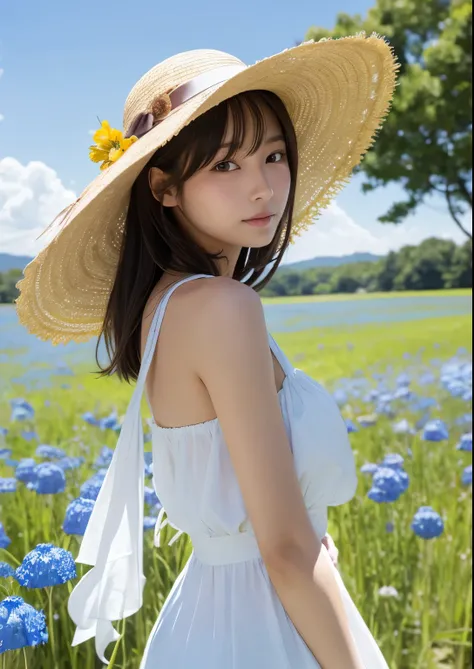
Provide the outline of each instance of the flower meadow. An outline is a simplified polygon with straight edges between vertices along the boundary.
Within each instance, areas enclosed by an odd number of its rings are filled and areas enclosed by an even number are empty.
[[[351,503],[329,510],[330,531],[339,550],[339,568],[351,595],[378,641],[391,669],[463,668],[471,666],[472,585],[471,548],[472,508],[472,382],[471,317],[461,317],[348,328],[324,328],[275,335],[293,363],[330,388],[344,416],[355,454],[359,475],[358,491]],[[93,640],[71,648],[74,626],[67,613],[67,597],[88,567],[73,561],[109,464],[132,389],[112,378],[98,380],[89,369],[61,366],[52,371],[48,387],[37,388],[13,372],[0,398],[0,669],[91,669],[103,666],[96,656]],[[109,667],[137,669],[151,628],[175,579],[191,554],[192,546],[185,534],[170,546],[166,545],[175,530],[165,526],[160,548],[153,547],[153,530],[161,506],[151,479],[150,417],[144,402],[142,414],[145,434],[144,571],[147,578],[143,606],[138,613],[116,624],[121,639],[108,647]]]

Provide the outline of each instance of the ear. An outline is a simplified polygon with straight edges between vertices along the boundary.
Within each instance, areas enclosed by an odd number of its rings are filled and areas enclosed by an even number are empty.
[[[152,167],[149,171],[148,176],[148,180],[153,197],[165,207],[172,207],[177,206],[178,202],[177,198],[176,187],[172,187],[163,191],[163,187],[167,179],[167,175],[160,169],[156,167]]]

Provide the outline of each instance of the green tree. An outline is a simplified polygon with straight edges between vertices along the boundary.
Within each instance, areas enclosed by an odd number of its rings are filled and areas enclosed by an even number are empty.
[[[366,180],[362,186],[364,193],[394,181],[403,186],[408,199],[393,204],[378,220],[384,223],[399,224],[428,197],[436,193],[441,195],[454,222],[472,240],[472,235],[462,224],[461,217],[472,208],[471,163],[472,137],[472,3],[468,0],[376,0],[376,4],[365,17],[339,14],[333,31],[312,26],[305,37],[317,41],[322,38],[347,36],[362,31],[384,35],[393,47],[400,63],[399,82],[394,98],[392,110],[378,135],[377,140],[356,171],[364,173]]]

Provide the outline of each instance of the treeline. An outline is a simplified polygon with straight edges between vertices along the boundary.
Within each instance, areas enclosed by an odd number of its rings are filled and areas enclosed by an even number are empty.
[[[453,241],[431,238],[416,246],[406,246],[397,252],[392,252],[378,261],[347,264],[335,267],[320,267],[302,271],[286,270],[282,266],[260,294],[264,297],[366,292],[383,292],[413,290],[432,290],[454,288],[472,288],[472,242],[468,241],[463,246],[457,246]],[[22,270],[14,269],[0,274],[0,303],[12,303],[18,295],[15,285],[23,275]]]
[[[460,246],[451,241],[432,238],[426,240],[417,246],[405,246],[397,252],[390,252],[386,257],[374,262],[363,262],[331,267],[318,267],[302,271],[286,270],[283,265],[261,292],[262,297],[307,295],[320,295],[337,293],[382,292],[414,290],[433,290],[453,288],[472,288],[472,244],[470,240]]]

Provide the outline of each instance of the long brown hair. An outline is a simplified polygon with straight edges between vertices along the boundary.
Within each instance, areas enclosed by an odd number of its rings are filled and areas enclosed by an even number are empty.
[[[243,145],[246,131],[246,109],[253,122],[254,136],[249,155],[257,151],[265,137],[265,124],[262,106],[266,105],[275,115],[280,124],[285,141],[291,177],[290,192],[284,213],[271,243],[261,248],[242,248],[232,276],[258,291],[266,285],[278,267],[289,242],[295,195],[298,163],[297,143],[293,124],[283,103],[277,95],[269,91],[260,90],[245,92],[226,100],[195,119],[155,153],[133,183],[118,265],[103,324],[96,348],[96,361],[100,369],[99,376],[115,374],[128,382],[137,379],[141,361],[140,346],[142,313],[150,294],[165,271],[220,275],[215,261],[225,256],[206,252],[175,222],[171,208],[163,207],[153,196],[148,179],[150,167],[158,167],[169,177],[163,189],[175,186],[180,194],[185,182],[194,174],[211,163],[223,142],[227,130],[229,117],[233,119],[233,135],[227,155],[223,160],[230,160]],[[103,334],[110,365],[102,368],[98,358],[100,338]],[[257,282],[271,262],[273,265],[264,278]]]

